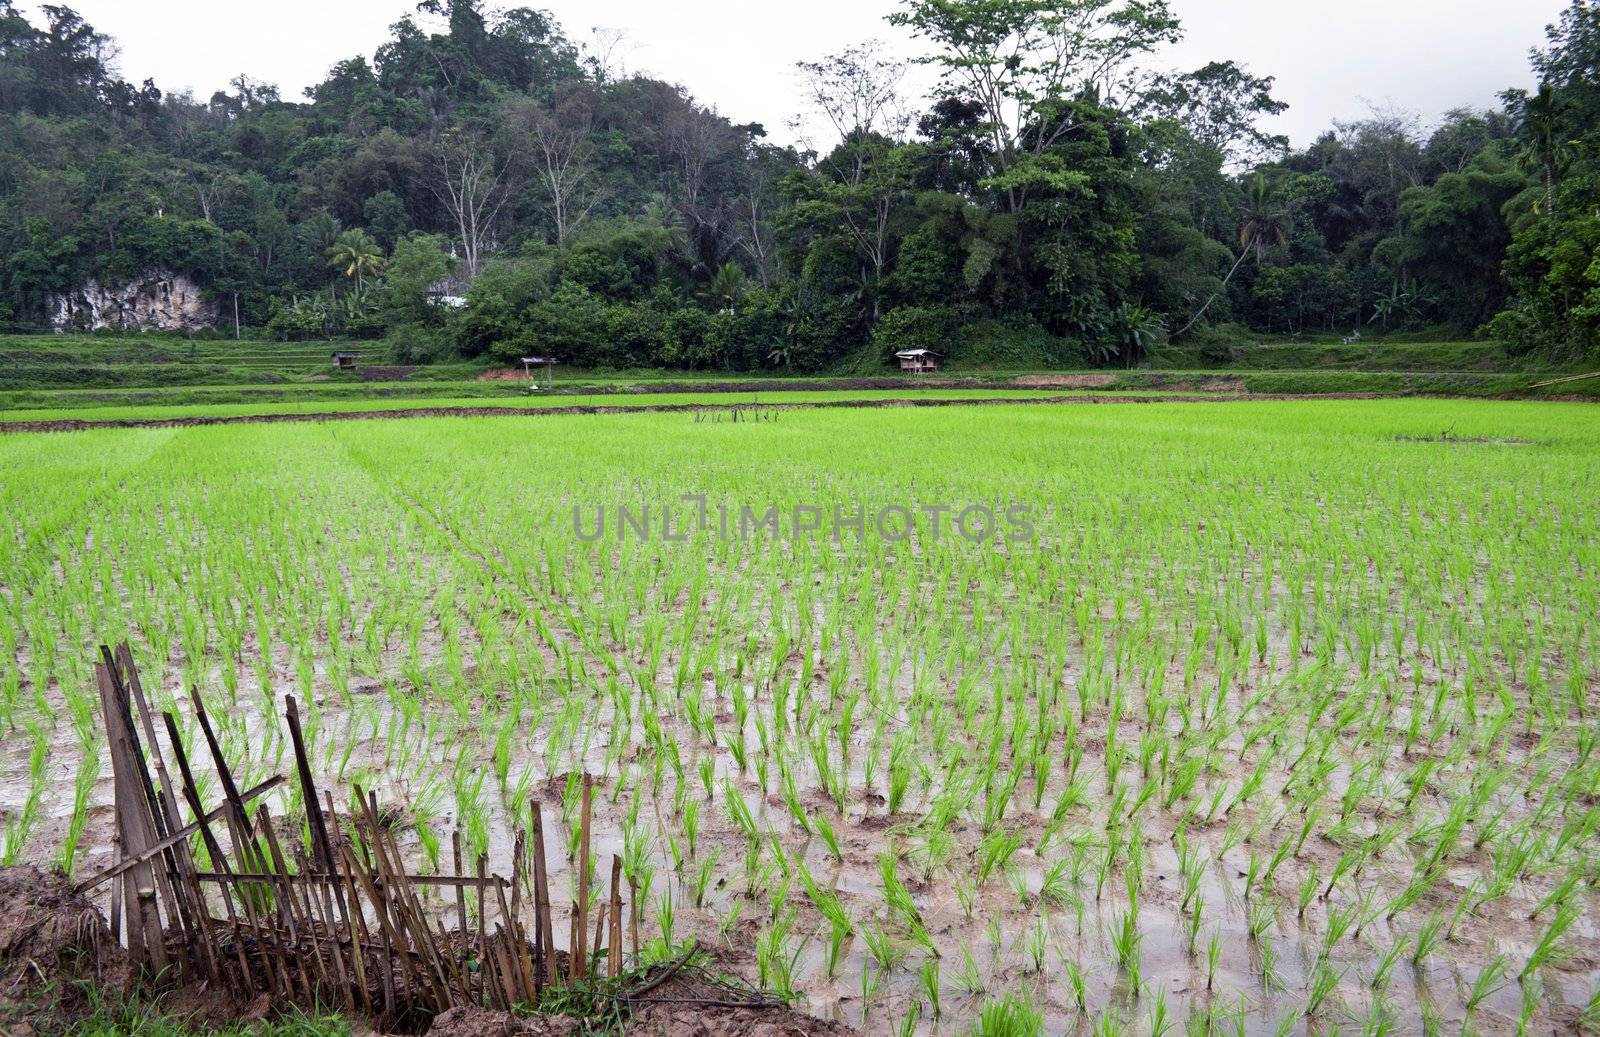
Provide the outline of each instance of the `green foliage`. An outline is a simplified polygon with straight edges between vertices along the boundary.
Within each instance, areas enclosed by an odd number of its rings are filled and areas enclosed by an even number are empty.
[[[805,371],[856,365],[942,330],[951,361],[979,366],[1059,361],[1129,367],[1169,336],[1224,360],[1208,324],[1280,333],[1483,327],[1520,357],[1574,363],[1600,349],[1600,189],[1594,7],[1580,1],[1563,15],[1534,61],[1538,90],[1507,92],[1503,111],[1453,111],[1429,135],[1390,115],[1339,125],[1299,152],[1261,126],[1281,110],[1272,79],[1221,59],[1183,73],[1150,75],[1139,66],[1183,32],[1167,0],[904,0],[889,19],[924,42],[940,86],[915,130],[888,113],[902,67],[864,46],[808,64],[813,101],[834,117],[839,138],[813,154],[765,143],[758,125],[735,125],[673,86],[585,58],[547,13],[450,0],[437,22],[401,17],[372,54],[341,61],[298,102],[242,75],[204,102],[122,82],[103,60],[112,43],[66,7],[43,7],[40,27],[7,5],[0,97],[0,324],[39,330],[89,281],[114,290],[158,273],[184,274],[248,325],[283,340],[388,336],[395,356],[420,360],[555,353],[576,366]]]
[[[957,315],[950,306],[905,306],[889,311],[873,330],[873,341],[885,365],[894,363],[893,356],[899,350],[923,348],[946,354],[959,323]]]

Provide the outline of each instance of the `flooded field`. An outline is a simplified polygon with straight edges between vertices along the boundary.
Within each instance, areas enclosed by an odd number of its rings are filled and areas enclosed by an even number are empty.
[[[97,644],[129,639],[152,697],[191,725],[197,688],[245,785],[294,767],[279,717],[285,693],[298,697],[320,785],[372,788],[421,871],[450,869],[452,830],[503,870],[535,800],[552,826],[555,897],[570,896],[581,775],[595,779],[595,856],[622,855],[655,956],[697,940],[725,970],[824,1018],[876,1033],[1130,1033],[1558,1033],[1600,1013],[1600,573],[1600,411],[1577,405],[1402,400],[788,411],[747,423],[696,421],[691,414],[575,415],[512,423],[456,419],[82,431],[0,437],[0,492],[11,532],[0,548],[0,857],[90,875],[114,862],[111,782],[91,669]],[[265,798],[279,814],[301,807],[283,790]]]

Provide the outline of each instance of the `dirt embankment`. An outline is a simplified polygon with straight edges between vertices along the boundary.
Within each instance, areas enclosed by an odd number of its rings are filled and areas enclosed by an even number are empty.
[[[0,869],[0,1031],[20,1036],[55,1029],[89,1009],[86,984],[112,995],[127,993],[132,975],[125,951],[114,941],[103,916],[87,898],[74,892],[67,878],[28,866]]]

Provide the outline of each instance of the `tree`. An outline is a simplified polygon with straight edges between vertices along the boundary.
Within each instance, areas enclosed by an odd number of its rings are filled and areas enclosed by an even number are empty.
[[[595,180],[592,104],[587,92],[574,90],[552,109],[527,99],[517,102],[507,115],[508,128],[514,138],[524,142],[524,161],[544,194],[556,245],[562,245],[588,216],[602,196]]]
[[[470,280],[480,271],[485,254],[495,240],[495,226],[516,188],[516,179],[510,163],[499,158],[482,138],[468,131],[451,130],[435,146],[431,188],[448,215],[461,248],[466,277]]]
[[[746,279],[744,273],[736,263],[728,262],[721,266],[702,290],[702,294],[713,307],[720,312],[732,312],[744,294],[746,286]]]
[[[381,246],[365,229],[353,228],[340,233],[328,250],[328,267],[343,271],[345,277],[353,277],[357,283],[357,293],[361,294],[364,288],[364,276],[381,270],[385,263]]]
[[[1524,168],[1538,171],[1544,190],[1544,205],[1547,219],[1555,216],[1557,181],[1567,162],[1564,102],[1553,86],[1547,82],[1542,84],[1534,95],[1521,97],[1515,103],[1516,112],[1520,119],[1520,135],[1525,143],[1520,158]]]
[[[1530,186],[1530,178],[1509,159],[1507,147],[1490,147],[1479,153],[1462,171],[1444,174],[1434,184],[1408,189],[1401,198],[1402,232],[1380,244],[1373,256],[1400,277],[1412,278],[1432,287],[1439,300],[1441,320],[1467,332],[1481,325],[1504,305],[1508,289],[1501,269],[1511,235],[1500,215],[1506,204]]]
[[[1158,76],[1140,98],[1140,111],[1181,122],[1202,146],[1215,150],[1225,166],[1236,167],[1280,157],[1288,151],[1288,137],[1263,132],[1259,127],[1260,119],[1287,111],[1288,105],[1271,97],[1275,77],[1254,77],[1233,61],[1212,62],[1188,74]]]
[[[797,62],[807,100],[829,120],[841,142],[847,145],[877,135],[900,138],[908,122],[897,90],[906,70],[905,62],[888,59],[881,54],[881,41],[870,40],[863,44],[847,48],[815,62]],[[849,175],[852,183],[859,181],[862,171],[860,152],[850,151],[853,161]]]
[[[1242,210],[1238,240],[1240,253],[1219,287],[1173,337],[1180,337],[1198,321],[1227,286],[1247,256],[1254,254],[1259,265],[1265,257],[1268,246],[1285,244],[1292,225],[1292,217],[1288,206],[1274,189],[1263,173],[1257,172],[1250,180]]]
[[[1086,97],[1109,104],[1127,84],[1129,59],[1181,37],[1180,24],[1164,0],[902,0],[902,8],[890,16],[890,21],[933,43],[937,51],[921,60],[941,68],[941,89],[946,97],[975,100],[983,112],[982,127],[999,170],[1007,203],[1012,213],[1021,211],[1034,176],[1012,174],[1015,167],[1034,164],[1076,126],[1074,99]]]

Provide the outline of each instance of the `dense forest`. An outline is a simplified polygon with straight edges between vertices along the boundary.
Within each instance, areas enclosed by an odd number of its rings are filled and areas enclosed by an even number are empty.
[[[802,103],[834,129],[833,140],[811,152],[772,144],[761,124],[735,125],[676,85],[617,71],[602,41],[582,46],[539,10],[491,10],[476,0],[424,0],[371,55],[341,61],[299,101],[243,76],[205,100],[118,78],[114,44],[66,6],[44,6],[41,26],[0,0],[0,324],[34,329],[49,319],[52,299],[87,283],[120,284],[160,271],[192,278],[225,316],[215,334],[384,337],[399,361],[544,353],[587,366],[836,369],[879,365],[893,349],[933,345],[975,360],[1128,365],[1169,338],[1227,354],[1249,335],[1420,329],[1498,336],[1516,351],[1574,361],[1600,352],[1600,3],[1574,0],[1532,58],[1538,89],[1506,91],[1499,111],[1454,110],[1425,133],[1414,118],[1389,113],[1331,127],[1303,151],[1260,127],[1281,109],[1272,80],[1223,57],[1189,73],[1160,72],[1160,50],[1183,32],[1164,0],[905,0],[889,21],[919,42],[941,78],[932,98],[904,97],[905,67],[868,42],[801,65]]]

